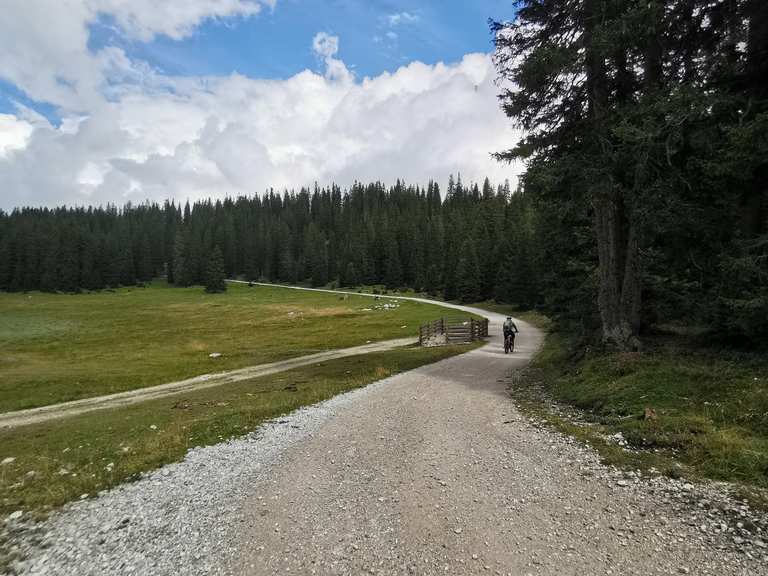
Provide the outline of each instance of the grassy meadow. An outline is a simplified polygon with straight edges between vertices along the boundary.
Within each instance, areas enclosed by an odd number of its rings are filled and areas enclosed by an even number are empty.
[[[34,293],[0,293],[0,413],[161,384],[198,375],[286,359],[325,350],[417,335],[419,324],[445,314],[440,307],[403,301],[395,309],[383,309],[380,305],[391,300],[377,301],[369,297],[336,295],[280,288],[231,284],[226,294],[206,294],[200,287],[174,288],[162,282],[148,286],[74,295]],[[222,353],[221,358],[211,359],[209,353]]]

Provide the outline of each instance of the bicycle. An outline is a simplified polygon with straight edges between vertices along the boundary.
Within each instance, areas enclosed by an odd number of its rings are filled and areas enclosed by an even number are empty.
[[[514,352],[515,336],[515,332],[511,332],[506,335],[504,342],[504,350],[506,354]]]

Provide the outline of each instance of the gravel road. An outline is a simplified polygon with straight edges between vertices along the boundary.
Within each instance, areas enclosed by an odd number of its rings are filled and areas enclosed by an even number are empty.
[[[694,486],[665,478],[644,479],[601,466],[594,452],[559,434],[538,427],[517,412],[506,391],[510,371],[525,365],[541,342],[540,332],[522,322],[517,352],[511,357],[502,353],[499,332],[501,316],[490,314],[493,340],[487,347],[372,384],[269,424],[244,439],[190,452],[186,460],[96,498],[73,505],[22,537],[20,546],[31,558],[19,569],[26,574],[153,574],[465,574],[564,575],[675,574],[768,575],[768,558],[761,526],[750,521],[753,513],[711,486]]]

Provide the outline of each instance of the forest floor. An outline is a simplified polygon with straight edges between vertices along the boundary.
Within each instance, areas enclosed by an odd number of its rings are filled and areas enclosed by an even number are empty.
[[[695,485],[661,475],[647,476],[603,465],[596,451],[520,412],[507,392],[544,340],[541,331],[522,321],[516,353],[504,355],[499,334],[502,315],[490,313],[492,342],[478,349],[391,377],[266,423],[245,437],[188,452],[184,460],[91,500],[75,503],[29,531],[17,542],[27,560],[15,566],[23,574],[251,574],[489,574],[577,575],[582,574],[694,574],[755,576],[768,574],[768,557],[761,519],[708,484]]]
[[[332,294],[233,284],[225,294],[205,294],[201,287],[175,288],[160,282],[144,288],[126,288],[113,291],[67,295],[33,293],[0,295],[0,413],[126,391],[181,380],[216,371],[225,371],[374,342],[417,336],[419,324],[440,316],[445,311],[429,304],[409,302],[379,302],[365,296]]]

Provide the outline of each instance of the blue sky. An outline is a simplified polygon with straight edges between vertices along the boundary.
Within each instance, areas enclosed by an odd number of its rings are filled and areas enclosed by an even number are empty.
[[[178,42],[163,36],[151,43],[125,42],[107,26],[94,26],[91,45],[97,49],[106,43],[120,45],[131,55],[148,62],[169,74],[192,75],[217,75],[235,72],[257,78],[285,78],[306,68],[318,69],[319,65],[311,49],[311,39],[320,30],[341,37],[340,57],[361,76],[373,76],[385,71],[391,71],[412,60],[428,63],[457,61],[468,52],[491,52],[491,41],[487,24],[488,17],[509,18],[513,13],[511,0],[433,1],[427,2],[368,0],[280,0],[273,10],[266,9],[257,17],[224,22],[208,21],[191,37]]]
[[[497,164],[491,153],[513,146],[519,135],[499,109],[488,19],[512,19],[514,0],[437,1],[381,0],[197,0],[4,0],[4,18],[0,19],[0,180],[4,186],[0,208],[24,204],[74,204],[214,197],[332,182],[345,186],[357,180],[395,181],[398,177],[419,184],[460,172],[468,180],[514,181],[520,169]]]
[[[429,64],[458,61],[469,52],[491,52],[491,40],[487,24],[488,18],[504,19],[513,16],[512,0],[433,1],[371,0],[279,0],[274,9],[266,9],[255,17],[205,21],[190,37],[179,40],[160,35],[148,43],[126,37],[109,16],[102,16],[99,22],[91,25],[89,47],[93,52],[110,45],[120,47],[132,58],[146,62],[165,74],[187,76],[227,75],[235,72],[254,78],[286,78],[305,69],[319,70],[323,66],[311,49],[312,38],[320,30],[340,37],[339,56],[358,77],[375,76],[416,60]],[[51,119],[56,117],[54,107],[32,100],[10,83],[0,80],[0,113],[13,110],[15,101],[31,107]]]

